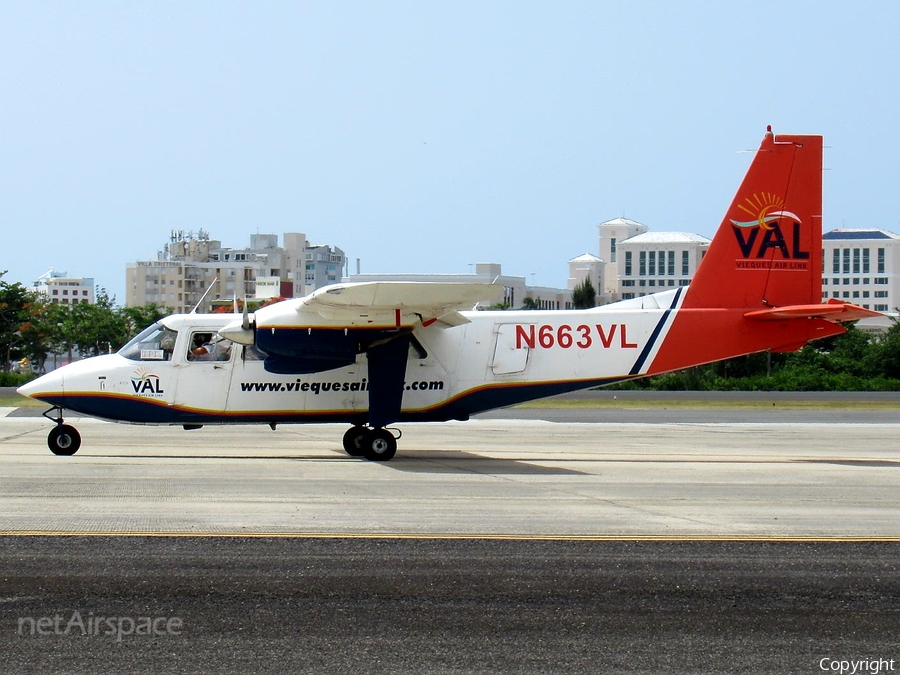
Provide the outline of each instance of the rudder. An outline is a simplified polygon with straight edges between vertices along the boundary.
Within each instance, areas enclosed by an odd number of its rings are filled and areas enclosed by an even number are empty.
[[[766,350],[793,351],[812,340],[845,332],[840,323],[873,313],[853,305],[821,303],[822,229],[822,136],[774,136],[769,129],[679,307],[675,308],[670,328],[644,374],[656,374]]]
[[[811,135],[781,135],[776,138],[769,128],[748,170],[689,287],[682,308],[745,308],[750,310],[821,302],[822,201],[822,137]]]

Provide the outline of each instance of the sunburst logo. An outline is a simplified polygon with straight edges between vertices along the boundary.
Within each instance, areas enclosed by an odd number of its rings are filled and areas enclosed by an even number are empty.
[[[777,221],[785,216],[798,223],[802,223],[796,214],[782,209],[785,200],[766,191],[761,193],[755,193],[750,197],[746,197],[743,202],[737,205],[739,209],[751,216],[752,220],[744,221],[730,220],[733,225],[740,228],[748,228],[759,227],[765,230],[773,230]]]
[[[158,376],[152,373],[151,369],[147,367],[139,367],[134,371],[134,375],[131,377],[132,381],[141,382],[145,380],[150,377],[158,378]]]

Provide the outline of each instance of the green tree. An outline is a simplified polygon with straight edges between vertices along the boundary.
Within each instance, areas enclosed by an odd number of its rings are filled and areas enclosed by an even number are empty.
[[[55,319],[57,312],[53,309],[57,306],[46,303],[41,297],[33,293],[30,300],[23,308],[27,319],[20,328],[20,334],[22,338],[21,351],[38,371],[43,372],[48,352],[52,352],[58,330]]]
[[[168,308],[160,307],[153,303],[144,306],[124,307],[119,310],[127,328],[127,338],[129,339],[138,333],[171,313]]]
[[[113,301],[103,288],[98,290],[95,304],[79,303],[72,306],[69,312],[69,320],[65,325],[68,332],[65,337],[73,343],[83,357],[108,353],[116,350],[127,342],[128,328],[125,317],[114,309]]]
[[[885,335],[874,336],[849,325],[845,333],[809,343],[797,352],[747,355],[639,381],[627,386],[666,390],[690,389],[705,390],[826,391],[900,391],[900,324],[894,324]]]
[[[596,292],[590,278],[585,278],[582,282],[575,287],[573,291],[573,305],[575,309],[587,309],[596,306]]]
[[[874,342],[873,348],[867,356],[870,370],[879,373],[888,378],[900,379],[900,321],[895,320],[886,333]]]
[[[39,337],[33,347],[34,351],[43,350],[45,358],[47,354],[56,356],[67,355],[70,361],[73,355],[75,330],[73,324],[69,305],[58,304],[44,304],[40,312],[32,319],[35,330]],[[35,360],[43,367],[45,362],[36,356]]]
[[[526,310],[535,310],[540,309],[538,302],[534,299],[530,297],[526,297],[523,302],[521,309]]]
[[[13,359],[19,360],[24,352],[25,340],[21,330],[28,320],[27,306],[32,299],[32,292],[17,281],[11,284],[1,279],[7,273],[4,271],[0,273],[0,358],[2,362],[0,370],[7,372]]]
[[[826,353],[828,357],[828,367],[834,372],[847,373],[855,376],[869,377],[877,374],[878,368],[868,356],[872,352],[873,344],[873,336],[860,330],[852,324],[847,327],[846,333],[827,339],[811,343],[811,345]]]

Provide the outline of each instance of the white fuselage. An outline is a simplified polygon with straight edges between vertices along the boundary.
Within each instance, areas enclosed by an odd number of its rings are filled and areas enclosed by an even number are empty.
[[[567,391],[639,376],[645,372],[655,349],[671,322],[680,293],[673,291],[591,310],[475,312],[462,313],[471,322],[447,328],[438,324],[415,328],[406,367],[401,420],[465,419],[471,413]],[[370,404],[367,355],[361,353],[352,365],[316,373],[287,375],[268,372],[255,348],[224,341],[216,360],[205,360],[191,355],[197,340],[236,320],[236,315],[175,315],[162,321],[171,332],[165,351],[152,343],[72,364],[31,383],[24,392],[60,406],[117,421],[159,423],[187,423],[352,421],[363,418]]]

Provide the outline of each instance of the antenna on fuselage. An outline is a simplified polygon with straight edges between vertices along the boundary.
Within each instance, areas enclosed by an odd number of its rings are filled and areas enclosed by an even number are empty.
[[[193,308],[189,314],[193,314],[197,313],[197,310],[212,289],[214,284],[216,284],[218,280],[217,276],[209,286],[206,291],[195,306]]]

